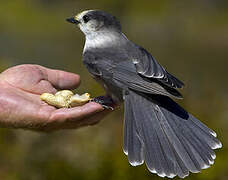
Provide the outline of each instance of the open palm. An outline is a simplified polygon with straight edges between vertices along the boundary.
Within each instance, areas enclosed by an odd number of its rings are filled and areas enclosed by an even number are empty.
[[[92,102],[85,104],[85,105],[68,109],[67,108],[57,109],[54,107],[48,105],[40,100],[40,95],[45,92],[54,93],[60,89],[75,89],[80,83],[80,79],[79,75],[63,71],[50,69],[37,65],[21,65],[10,68],[2,73],[0,75],[0,123],[1,127],[8,127],[23,128],[44,131],[49,131],[70,128],[77,128],[83,126],[95,124],[108,112],[103,110],[102,106],[96,103]]]

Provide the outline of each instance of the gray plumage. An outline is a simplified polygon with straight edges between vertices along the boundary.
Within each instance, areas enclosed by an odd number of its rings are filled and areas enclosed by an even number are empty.
[[[182,82],[168,72],[143,48],[128,40],[121,30],[120,23],[111,15],[102,11],[89,10],[81,13],[68,21],[78,24],[78,25],[86,37],[86,41],[83,54],[83,62],[92,75],[105,89],[107,93],[116,103],[120,103],[124,101],[124,140],[123,147],[124,151],[128,156],[129,163],[134,166],[140,165],[145,162],[146,166],[152,173],[156,173],[162,177],[171,177],[178,176],[183,178],[191,172],[199,172],[214,163],[215,156],[214,149],[221,148],[221,143],[216,137],[216,133],[207,127],[177,104],[170,98],[183,98],[177,89],[185,86]]]

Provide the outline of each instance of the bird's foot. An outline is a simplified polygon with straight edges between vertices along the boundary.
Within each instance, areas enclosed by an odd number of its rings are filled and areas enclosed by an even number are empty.
[[[114,106],[113,108],[114,103],[111,97],[107,96],[100,96],[96,97],[90,100],[93,102],[95,102],[101,105],[102,105],[103,108],[108,109],[114,110]]]

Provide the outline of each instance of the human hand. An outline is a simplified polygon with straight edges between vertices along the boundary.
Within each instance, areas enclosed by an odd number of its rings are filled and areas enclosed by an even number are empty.
[[[67,108],[58,109],[45,103],[40,100],[40,95],[45,92],[52,93],[56,93],[58,89],[75,89],[80,83],[80,76],[75,74],[58,70],[49,69],[38,65],[20,65],[8,69],[0,74],[0,127],[7,127],[22,128],[41,131],[50,131],[62,129],[71,129],[94,124],[104,117],[108,112],[108,110],[104,110],[101,105],[93,102],[90,102],[82,106],[67,109]]]

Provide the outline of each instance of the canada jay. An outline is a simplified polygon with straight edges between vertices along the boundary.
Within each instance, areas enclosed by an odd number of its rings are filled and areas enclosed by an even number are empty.
[[[83,52],[83,62],[87,69],[98,82],[102,84],[107,93],[107,96],[99,96],[93,100],[103,105],[104,107],[109,108],[113,102],[118,104],[124,101],[124,139],[123,148],[124,152],[128,157],[129,163],[133,166],[141,165],[145,162],[147,167],[150,172],[155,173],[162,177],[167,177],[171,178],[177,176],[183,178],[189,175],[189,172],[199,172],[213,164],[216,156],[213,150],[223,146],[216,137],[216,133],[186,111],[171,99],[174,98],[182,98],[181,94],[176,89],[181,88],[185,85],[170,73],[158,63],[148,51],[132,42],[121,32],[121,26],[118,20],[113,16],[105,12],[97,10],[84,11],[73,17],[66,20],[77,25],[85,35],[86,40]]]

